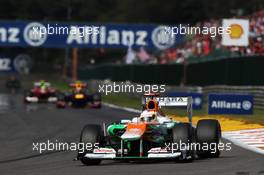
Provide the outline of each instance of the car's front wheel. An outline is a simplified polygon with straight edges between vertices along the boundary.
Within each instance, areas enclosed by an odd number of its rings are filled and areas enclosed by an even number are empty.
[[[180,124],[176,124],[172,130],[172,134],[173,144],[172,148],[174,151],[178,151],[182,153],[181,157],[181,161],[182,160],[186,162],[191,162],[193,159],[193,151],[191,147],[191,143],[193,142],[193,129],[190,123],[178,123]]]
[[[32,97],[33,95],[32,94],[29,90],[25,90],[24,93],[24,101],[25,103],[29,103],[31,102],[27,100],[27,97]]]
[[[94,148],[94,147],[99,146],[102,142],[103,138],[102,129],[100,125],[92,124],[87,124],[83,129],[81,133],[80,139],[80,143],[82,143],[82,147],[78,150],[78,156],[81,162],[86,165],[96,165],[100,164],[101,160],[97,159],[95,160],[87,158],[85,156],[86,153],[92,153]],[[93,148],[91,149],[85,149],[88,147],[85,145],[93,145]]]

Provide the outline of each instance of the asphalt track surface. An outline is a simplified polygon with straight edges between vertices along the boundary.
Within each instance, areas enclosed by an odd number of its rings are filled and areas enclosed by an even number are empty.
[[[264,156],[259,154],[254,153],[233,145],[231,151],[222,153],[221,157],[217,159],[210,159],[196,160],[191,163],[159,162],[144,163],[140,162],[129,163],[125,163],[110,161],[104,161],[98,166],[84,166],[78,161],[73,161],[76,155],[75,151],[47,152],[40,154],[36,151],[33,151],[33,142],[45,142],[49,140],[65,142],[77,142],[82,128],[85,124],[92,123],[102,124],[104,122],[108,123],[119,120],[122,118],[130,118],[136,115],[132,113],[120,110],[104,107],[101,109],[57,109],[52,105],[47,104],[31,105],[26,106],[22,102],[22,97],[16,95],[11,97],[9,102],[10,106],[5,110],[0,111],[0,175],[54,175],[108,175],[140,174],[149,175],[174,174],[182,175],[194,174],[205,175],[232,174],[230,175],[243,174],[257,175],[264,170]]]

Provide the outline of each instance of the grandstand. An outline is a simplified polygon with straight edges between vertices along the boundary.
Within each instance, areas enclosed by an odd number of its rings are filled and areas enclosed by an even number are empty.
[[[234,16],[233,18],[245,19],[249,19],[250,23],[249,40],[249,44],[247,47],[231,46],[227,47],[222,45],[221,42],[222,36],[218,34],[214,37],[211,37],[210,33],[206,34],[202,34],[192,35],[188,36],[183,43],[174,46],[170,48],[160,52],[156,53],[152,51],[147,62],[140,59],[136,59],[135,63],[157,63],[161,64],[174,63],[184,63],[186,62],[191,63],[205,61],[209,61],[227,58],[243,56],[264,55],[264,37],[263,39],[264,31],[264,10],[261,10],[246,16]],[[222,24],[222,18],[217,20],[212,20],[197,22],[193,27],[220,27]]]

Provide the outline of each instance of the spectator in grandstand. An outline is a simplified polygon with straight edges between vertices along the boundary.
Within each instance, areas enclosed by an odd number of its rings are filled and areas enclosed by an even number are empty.
[[[188,58],[193,57],[202,57],[210,55],[213,52],[217,50],[221,52],[220,53],[224,51],[233,55],[255,55],[257,54],[264,55],[264,10],[256,12],[249,16],[242,17],[250,20],[250,21],[249,47],[240,47],[236,46],[230,47],[225,47],[221,45],[221,35],[216,34],[213,38],[210,33],[206,34],[199,34],[188,36],[188,39],[184,43],[160,52],[158,55],[158,59],[151,54],[147,52],[144,48],[140,48],[137,54],[129,53],[127,56],[127,63],[135,62],[142,63],[157,63],[161,64],[174,63],[183,63],[188,62]],[[217,27],[221,26],[221,20],[208,20],[210,21],[199,22],[194,26],[202,28],[205,27],[209,28],[212,27]],[[215,56],[212,57],[215,58]]]
[[[186,58],[193,56],[200,57],[208,55],[213,51],[216,49],[227,50],[231,52],[231,54],[238,55],[250,55],[259,54],[264,55],[264,10],[263,10],[243,18],[249,18],[250,20],[250,29],[249,46],[247,47],[236,47],[238,46],[230,47],[225,47],[221,45],[221,37],[220,35],[216,35],[216,37],[212,37],[208,35],[194,35],[191,39],[191,41],[187,41],[183,47],[183,49],[187,49],[189,44],[192,49],[191,54],[187,55]],[[209,20],[211,21],[200,22],[195,25],[201,28],[204,27],[217,27],[221,25],[221,20],[215,21],[217,20]],[[176,47],[176,50],[180,49]]]
[[[136,54],[132,48],[130,47],[128,47],[127,53],[125,57],[125,63],[128,64],[132,64],[136,59]]]
[[[139,62],[144,63],[148,63],[150,61],[151,57],[142,46],[136,54],[137,58],[138,58]]]
[[[171,48],[167,50],[166,51],[166,57],[168,58],[168,62],[170,62],[171,63],[176,61],[177,57],[177,50],[175,48]]]
[[[166,64],[168,63],[167,59],[168,61],[167,56],[165,52],[162,52],[159,57],[159,64]]]

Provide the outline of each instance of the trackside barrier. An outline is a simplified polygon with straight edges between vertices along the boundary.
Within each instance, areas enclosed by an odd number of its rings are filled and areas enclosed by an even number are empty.
[[[237,86],[219,85],[207,86],[203,87],[197,86],[172,86],[166,85],[166,92],[164,93],[171,92],[177,92],[196,93],[203,94],[203,104],[207,104],[207,98],[209,93],[220,93],[245,94],[249,94],[253,95],[254,101],[254,108],[257,109],[264,109],[264,86]],[[89,86],[92,90],[97,89],[99,84],[103,84],[105,83],[109,84],[113,83],[112,81],[108,80],[89,80],[88,85],[89,83]],[[138,94],[134,93],[130,92],[132,93],[125,93],[131,96],[136,96],[141,97],[142,94]],[[136,86],[136,83],[134,83],[126,80],[125,84],[133,85]],[[139,83],[137,83],[137,84],[141,84]]]
[[[185,67],[181,64],[133,64],[129,65],[117,64],[96,65],[87,67],[81,67],[78,72],[79,78],[88,80],[89,79],[95,79],[99,80],[110,79],[113,81],[128,81],[145,84],[155,84],[178,85],[185,83],[185,85],[192,86],[205,86],[218,85],[245,86],[249,85],[256,86],[264,86],[264,68],[263,70],[264,61],[263,56],[253,56],[249,57],[229,58],[224,59],[199,63],[189,64]]]

